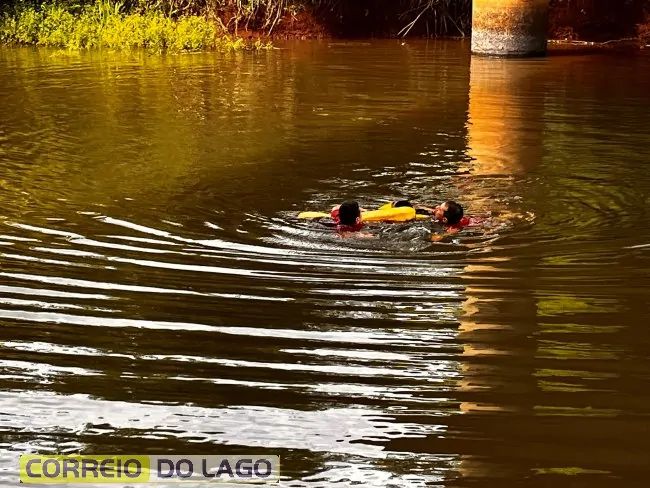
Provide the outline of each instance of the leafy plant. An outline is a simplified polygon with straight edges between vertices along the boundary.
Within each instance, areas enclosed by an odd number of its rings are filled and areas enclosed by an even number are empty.
[[[82,7],[78,4],[70,6],[60,2],[45,3],[39,8],[31,6],[25,6],[17,10],[13,16],[5,12],[0,19],[0,41],[9,44],[32,44],[72,48],[83,48],[104,47],[116,49],[145,48],[153,50],[192,51],[210,49],[232,50],[249,48],[260,49],[265,46],[258,44],[247,44],[240,38],[232,38],[224,32],[221,25],[202,16],[184,15],[176,18],[159,11],[136,12],[126,13],[124,1],[98,0],[94,3]]]

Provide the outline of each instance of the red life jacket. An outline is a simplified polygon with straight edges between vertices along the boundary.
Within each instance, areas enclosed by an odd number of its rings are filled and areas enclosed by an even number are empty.
[[[342,224],[337,225],[337,230],[340,232],[355,232],[361,230],[364,226],[365,225],[361,222],[354,225],[340,225]]]
[[[450,229],[461,229],[465,227],[479,225],[484,222],[485,219],[478,217],[471,217],[463,216],[460,221],[456,224],[447,226]]]

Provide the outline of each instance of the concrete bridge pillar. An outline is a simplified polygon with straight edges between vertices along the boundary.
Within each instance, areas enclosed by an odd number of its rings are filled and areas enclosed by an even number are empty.
[[[473,0],[472,37],[472,52],[476,54],[506,56],[533,56],[545,54],[547,46],[548,6],[549,0]]]

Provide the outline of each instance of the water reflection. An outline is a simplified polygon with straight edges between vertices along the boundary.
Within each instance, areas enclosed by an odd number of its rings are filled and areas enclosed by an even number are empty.
[[[586,255],[566,246],[546,250],[547,257],[522,259],[519,253],[511,254],[506,238],[505,247],[497,241],[494,250],[498,254],[465,266],[463,279],[467,284],[459,337],[464,342],[462,372],[463,378],[459,383],[462,416],[453,417],[450,429],[458,439],[482,439],[471,447],[462,444],[461,451],[477,453],[460,457],[459,474],[465,482],[480,479],[498,478],[521,479],[532,475],[558,482],[562,476],[577,475],[606,484],[613,471],[604,467],[624,462],[621,458],[603,464],[584,453],[585,446],[573,452],[562,447],[567,432],[576,437],[592,437],[590,417],[613,418],[622,413],[609,402],[599,407],[592,402],[599,393],[612,392],[612,384],[621,376],[610,369],[612,364],[622,359],[623,349],[607,339],[627,328],[618,321],[621,310],[620,298],[610,295],[575,294],[571,289],[605,277],[594,269]],[[526,199],[534,197],[521,183],[529,184],[548,172],[562,168],[545,162],[564,159],[550,146],[547,127],[554,117],[548,113],[548,106],[556,110],[558,101],[551,96],[543,103],[530,97],[532,92],[545,89],[549,82],[547,77],[556,75],[552,68],[536,62],[523,71],[518,62],[483,64],[490,60],[478,59],[476,65],[472,59],[468,139],[473,159],[468,169],[471,183],[463,186],[464,190],[472,191],[473,175],[480,175],[480,190],[471,197],[481,200],[484,191],[488,198],[495,196],[495,186],[506,202],[519,193]],[[602,230],[597,227],[587,230],[590,221],[582,220],[568,239],[577,239]],[[522,433],[519,428],[521,419],[532,415],[539,418],[543,427]],[[591,192],[597,189],[581,179],[583,191],[580,196],[592,202]],[[555,194],[540,193],[546,187],[538,184],[534,194],[537,199],[552,200]],[[609,430],[621,422],[599,424],[613,438]],[[572,282],[572,287],[557,287],[562,277]],[[495,176],[509,176],[495,185],[489,181]],[[489,421],[474,421],[472,415],[486,415]],[[545,421],[541,418],[568,417],[566,421]],[[595,362],[611,365],[603,368],[586,366]],[[598,124],[598,118],[582,126],[589,135],[589,124]],[[583,142],[572,139],[573,151]],[[484,450],[492,453],[488,459],[480,455]],[[481,87],[484,74],[488,81]]]
[[[468,152],[472,158],[463,177],[469,181],[461,184],[470,207],[486,207],[493,211],[501,204],[495,195],[496,188],[505,202],[513,200],[521,186],[515,185],[515,176],[520,180],[529,172],[541,165],[543,132],[543,106],[536,106],[535,99],[530,96],[530,90],[540,83],[538,66],[527,61],[491,59],[473,57],[470,66],[470,86],[468,130]],[[492,336],[497,344],[509,336],[532,337],[536,328],[536,310],[531,272],[535,262],[521,263],[514,267],[511,261],[514,256],[505,253],[499,256],[474,257],[475,262],[464,267],[463,280],[467,283],[460,328],[460,339],[469,343],[464,346],[464,356],[478,357],[513,354],[511,350],[483,342]],[[484,390],[490,386],[481,384],[480,378],[474,379],[470,363],[463,365],[466,376],[462,389]],[[499,409],[508,407],[485,406],[462,404],[460,409],[467,411],[476,408]],[[492,371],[486,378],[503,377],[498,372]],[[528,291],[519,287],[524,280],[530,287]],[[517,317],[517,323],[504,320],[509,317]],[[493,323],[493,317],[498,317],[501,321]],[[478,363],[478,372],[485,374]],[[514,305],[516,310],[507,310]]]

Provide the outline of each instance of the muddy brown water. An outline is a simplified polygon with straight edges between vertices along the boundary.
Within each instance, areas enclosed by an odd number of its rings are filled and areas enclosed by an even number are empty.
[[[0,49],[0,483],[16,487],[20,453],[279,454],[282,458],[282,487],[556,486],[633,486],[648,477],[647,433],[650,426],[649,223],[650,56],[554,56],[532,60],[470,59],[468,42],[304,42],[265,53],[171,55]],[[401,196],[427,204],[455,198],[473,215],[491,217],[485,225],[434,244],[430,222],[372,226],[373,239],[341,239],[329,229],[296,220],[298,210],[322,210],[349,197],[371,207]]]

